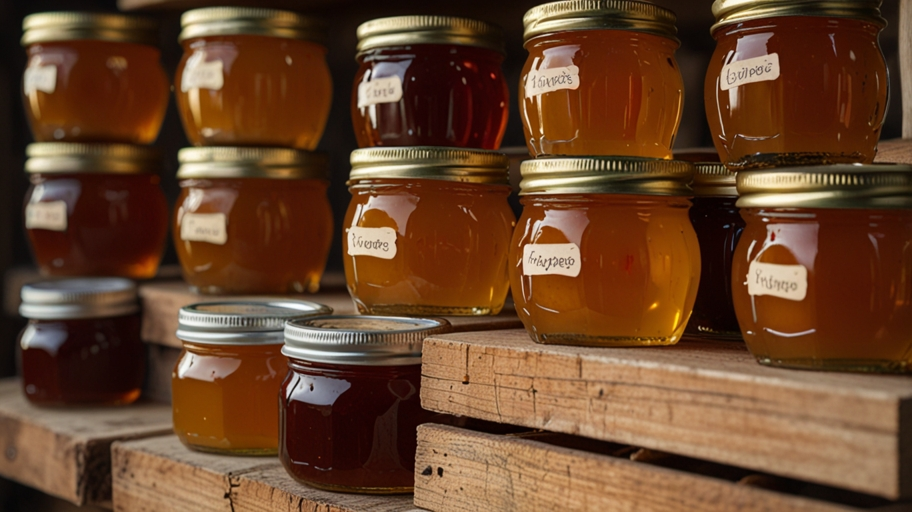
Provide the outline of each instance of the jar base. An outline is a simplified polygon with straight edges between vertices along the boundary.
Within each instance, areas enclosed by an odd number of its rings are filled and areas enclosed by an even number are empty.
[[[284,288],[279,287],[259,288],[227,288],[213,285],[201,286],[191,285],[190,290],[195,293],[205,295],[216,295],[247,294],[251,295],[286,294],[317,293],[320,288],[320,281],[321,275],[313,279],[303,282],[300,281],[288,282]]]
[[[213,454],[239,456],[251,456],[255,457],[264,456],[274,456],[278,454],[278,448],[263,449],[257,448],[240,448],[236,449],[228,448],[219,448],[192,444],[183,439],[181,436],[178,436],[182,443],[188,448],[194,451]]]
[[[740,332],[717,330],[702,326],[697,326],[694,328],[685,330],[684,336],[698,340],[726,341],[735,342],[743,342],[742,334]]]
[[[897,361],[870,359],[821,359],[817,358],[797,359],[777,359],[766,356],[755,356],[758,363],[768,366],[795,369],[844,372],[877,373],[907,373],[911,370],[908,361]]]
[[[137,401],[141,394],[141,389],[136,389],[128,392],[114,395],[91,397],[87,396],[73,397],[42,398],[24,393],[27,399],[31,404],[42,407],[53,407],[58,408],[77,407],[116,407],[129,405]]]
[[[391,495],[402,494],[412,494],[414,491],[414,487],[365,487],[345,486],[321,483],[315,482],[300,478],[292,474],[291,476],[300,483],[319,489],[328,491],[355,494]]]
[[[491,316],[499,313],[502,307],[494,308],[489,306],[471,307],[431,306],[403,305],[374,305],[368,306],[356,300],[356,304],[360,314],[364,314],[388,316],[402,315],[409,316]]]
[[[780,167],[790,167],[816,165],[849,164],[868,163],[864,155],[859,153],[797,152],[788,153],[759,153],[745,156],[738,160],[726,162],[726,167],[732,170],[739,171]]]
[[[591,336],[582,334],[566,333],[531,334],[530,335],[535,342],[542,344],[548,344],[603,347],[630,347],[653,346],[663,346],[674,345],[680,340],[680,336],[662,337]]]

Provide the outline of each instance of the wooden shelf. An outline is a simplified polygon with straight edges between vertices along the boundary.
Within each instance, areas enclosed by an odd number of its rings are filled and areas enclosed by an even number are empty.
[[[524,330],[451,334],[429,338],[424,344],[421,398],[425,409],[645,447],[893,499],[912,497],[912,377],[826,373],[776,369],[758,365],[741,344],[684,341],[673,347],[616,349],[540,345],[531,341]]]

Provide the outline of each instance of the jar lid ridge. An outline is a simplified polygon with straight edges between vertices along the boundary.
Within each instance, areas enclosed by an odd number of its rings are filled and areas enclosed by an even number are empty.
[[[181,42],[188,39],[212,36],[237,35],[257,35],[304,40],[320,43],[326,38],[325,24],[315,19],[290,11],[253,7],[206,7],[186,11],[181,17],[181,32],[178,38]]]
[[[37,43],[74,40],[95,40],[144,44],[157,46],[159,41],[158,24],[154,19],[111,13],[82,12],[72,11],[34,13],[25,17],[22,24],[23,34],[20,42],[23,47]]]
[[[628,30],[648,33],[677,41],[676,15],[669,10],[652,3],[635,0],[564,0],[544,4],[534,7],[526,12],[523,18],[525,42],[540,36],[557,32],[581,30]]]
[[[295,179],[316,179],[327,180],[329,176],[329,154],[286,148],[256,147],[190,147],[179,150],[178,159],[180,166],[176,176],[180,179],[245,178]]]
[[[557,194],[600,194],[605,193],[674,196],[692,196],[693,192],[690,186],[694,173],[694,166],[691,162],[635,157],[578,157],[574,158],[554,157],[523,161],[521,165],[520,195]]]
[[[31,319],[74,319],[121,316],[134,313],[139,310],[137,288],[133,281],[123,278],[70,278],[65,279],[32,283],[24,285],[20,291],[21,302],[19,310],[23,317]]]
[[[448,44],[486,48],[504,54],[505,50],[503,31],[499,26],[476,19],[447,16],[425,15],[410,15],[375,19],[362,23],[357,29],[358,44],[357,49],[359,54],[375,48],[421,44]]]
[[[692,186],[695,196],[737,196],[736,183],[736,173],[727,168],[725,165],[719,162],[694,162],[694,176]]]
[[[285,299],[274,300],[246,301],[242,300],[205,302],[192,304],[183,307],[179,310],[177,337],[182,340],[204,344],[222,344],[241,345],[274,343],[279,344],[284,341],[283,333],[285,321],[309,316],[330,315],[333,309],[323,304],[308,301]]]
[[[479,184],[488,184],[509,185],[509,159],[505,154],[493,151],[443,147],[417,146],[415,147],[379,147],[358,149],[352,152],[350,159],[351,166],[350,181],[366,179],[403,178],[419,178]]]
[[[801,16],[847,18],[862,20],[883,28],[887,23],[880,13],[881,0],[715,0],[711,8],[717,22],[710,29],[711,34],[726,26],[759,19],[788,16]]]
[[[159,151],[153,147],[123,144],[47,142],[29,144],[26,149],[25,172],[30,173],[97,173],[130,174],[157,173],[161,163]]]

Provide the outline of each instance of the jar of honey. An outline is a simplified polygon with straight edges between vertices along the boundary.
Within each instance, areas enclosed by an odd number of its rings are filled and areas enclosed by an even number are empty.
[[[541,5],[530,9],[524,16],[524,40],[529,56],[522,70],[519,102],[526,142],[532,156],[573,155],[613,155],[670,159],[674,140],[681,117],[683,102],[683,80],[673,52],[679,47],[673,13],[651,3],[629,0],[566,0]]]
[[[284,353],[289,359],[289,371],[281,387],[280,402],[280,461],[293,478],[310,486],[333,491],[376,494],[410,493],[414,485],[414,464],[417,445],[416,426],[435,419],[437,415],[420,408],[421,342],[429,336],[449,331],[452,326],[444,319],[356,316],[313,317],[286,323]]]
[[[174,87],[179,112],[188,139],[194,146],[274,146],[313,150],[320,141],[330,110],[332,91],[331,77],[325,58],[326,48],[319,43],[323,36],[322,26],[315,21],[292,12],[258,8],[232,7],[211,7],[186,11],[181,18],[182,30],[178,39],[185,51],[176,71]]]
[[[186,280],[197,292],[214,294],[223,293],[289,293],[316,292],[328,257],[333,231],[332,211],[326,194],[328,157],[324,154],[277,148],[209,147],[182,149],[178,155],[180,166],[177,176],[182,190],[177,200],[172,232],[175,247]]]
[[[735,249],[732,279],[735,310],[747,347],[761,364],[823,370],[896,372],[908,371],[912,356],[912,182],[912,165],[843,165],[746,171],[738,174],[737,185],[740,197],[737,203],[747,224]]]
[[[286,373],[287,360],[281,353],[284,340],[283,329],[286,321],[302,317],[331,314],[332,309],[321,304],[292,300],[216,302],[192,304],[180,309],[177,336],[183,343],[183,350],[172,373],[172,400],[174,431],[183,444],[198,451],[243,455],[268,455],[278,453],[278,404],[279,390]]]
[[[355,133],[360,147],[389,146],[440,146],[491,149],[499,149],[507,122],[509,92],[501,67],[504,57],[503,33],[499,27],[476,20],[441,16],[402,16],[372,20],[360,25],[357,31],[359,41],[357,59],[360,65],[352,92],[351,109]]]
[[[114,142],[134,144],[150,144],[156,139],[162,124],[168,101],[168,81],[160,62],[157,24],[153,20],[114,14],[79,12],[49,12],[30,15],[23,20],[22,44],[26,49],[28,59],[22,86],[24,108],[35,140],[39,142]]]
[[[28,284],[22,287],[20,313],[29,322],[20,335],[22,384],[26,398],[36,405],[75,405],[80,404],[111,405],[132,403],[139,398],[145,374],[145,347],[140,338],[140,316],[136,286],[131,280],[120,278],[78,278]]]
[[[551,344],[615,346],[670,345],[679,341],[691,314],[700,280],[701,263],[699,245],[689,214],[693,165],[682,161],[616,157],[538,159],[522,162],[521,193],[522,213],[510,247],[509,268],[512,294],[518,316],[535,342]]]
[[[159,171],[160,161],[158,152],[149,147],[110,144],[53,143],[35,143],[28,146],[25,168],[31,182],[25,201],[25,226],[34,258],[42,274],[57,276],[119,276],[141,279],[151,278],[156,274],[164,247],[168,228],[168,206],[160,185]]]
[[[704,93],[707,118],[714,143],[723,161],[729,168],[738,169],[842,163],[871,163],[874,159],[888,101],[889,79],[885,60],[877,37],[887,22],[880,15],[880,0],[805,1],[775,0],[715,0],[713,8],[717,23],[711,29],[717,45],[707,70]]]
[[[352,197],[344,221],[343,244],[345,274],[349,291],[360,313],[419,315],[495,315],[502,309],[508,289],[507,252],[516,219],[506,199],[511,192],[507,171],[509,163],[506,155],[487,151],[428,147],[359,149],[352,153],[349,187]]]

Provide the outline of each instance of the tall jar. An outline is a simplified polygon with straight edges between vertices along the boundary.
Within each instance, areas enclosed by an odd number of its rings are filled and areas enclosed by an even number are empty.
[[[707,70],[704,92],[706,113],[714,143],[722,160],[729,168],[738,169],[842,163],[871,163],[874,159],[888,102],[889,77],[878,37],[886,22],[880,15],[879,0],[814,1],[764,0],[716,0],[713,5],[716,23],[711,29],[717,46]]]

